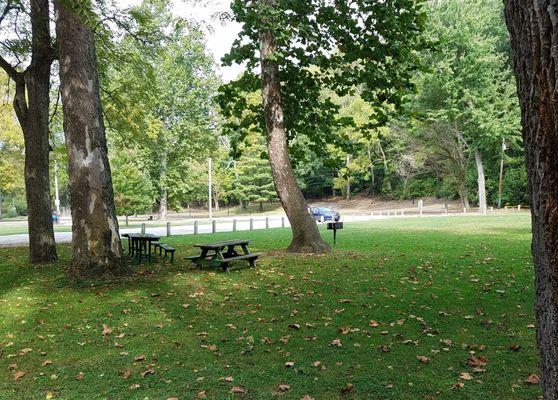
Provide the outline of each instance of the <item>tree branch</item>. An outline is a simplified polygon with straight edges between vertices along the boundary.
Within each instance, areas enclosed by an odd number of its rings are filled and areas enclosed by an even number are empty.
[[[17,82],[24,78],[22,73],[17,71],[14,66],[12,66],[1,54],[0,57],[0,66],[13,80]]]

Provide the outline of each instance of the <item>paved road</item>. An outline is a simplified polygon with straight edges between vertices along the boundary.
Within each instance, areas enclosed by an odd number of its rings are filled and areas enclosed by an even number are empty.
[[[287,227],[290,226],[287,218],[279,215],[272,215],[265,217],[234,217],[214,218],[216,226],[216,232],[231,232],[235,229],[239,231],[279,228],[283,226]],[[361,221],[366,221],[396,218],[415,218],[420,216],[416,213],[415,214],[405,213],[404,215],[399,211],[393,212],[389,212],[355,215],[344,215],[342,219],[346,222]],[[6,235],[0,236],[0,246],[4,246],[27,245],[29,241],[28,234],[18,234],[14,235]],[[182,221],[172,224],[171,235],[183,235],[194,234],[194,220],[189,221]],[[206,219],[199,219],[197,233],[211,233],[213,229],[213,224],[212,220]],[[72,232],[56,232],[55,237],[57,243],[71,242]],[[475,213],[469,213],[465,214],[461,213],[441,214],[428,214],[429,217],[466,217],[479,215]],[[146,232],[162,236],[166,236],[166,227],[150,227],[147,224]],[[137,227],[135,228],[121,228],[119,233],[139,233],[142,229]]]
[[[250,217],[240,217],[238,218],[215,218],[216,228],[216,232],[229,232],[233,231],[234,220],[236,220],[236,231],[243,231],[250,230]],[[281,216],[269,216],[266,221],[266,217],[256,217],[252,218],[252,229],[280,228],[283,224]],[[0,236],[0,246],[28,245],[29,239],[28,234],[16,234],[14,235],[6,235]],[[194,220],[189,223],[171,226],[171,235],[181,235],[194,234]],[[206,219],[204,220],[198,220],[198,233],[211,233],[213,228],[212,220]],[[72,232],[55,232],[55,238],[57,243],[71,242],[72,236]],[[166,236],[166,227],[152,227],[146,226],[146,232],[162,236]],[[141,228],[126,228],[122,227],[119,233],[137,233],[141,231]],[[284,217],[284,226],[289,227],[288,219]]]

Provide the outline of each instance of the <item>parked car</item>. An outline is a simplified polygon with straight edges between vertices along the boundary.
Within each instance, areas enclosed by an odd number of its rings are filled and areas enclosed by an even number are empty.
[[[339,221],[340,219],[340,213],[330,208],[324,207],[311,207],[309,210],[310,212],[317,221],[323,220],[324,221]]]

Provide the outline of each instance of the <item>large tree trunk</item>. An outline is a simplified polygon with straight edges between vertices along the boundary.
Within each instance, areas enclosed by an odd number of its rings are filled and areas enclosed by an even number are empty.
[[[52,212],[50,194],[49,165],[49,93],[50,71],[53,55],[50,41],[49,4],[47,0],[30,0],[30,7],[32,34],[32,46],[31,63],[23,73],[18,73],[6,63],[2,63],[4,68],[14,80],[16,85],[14,100],[14,108],[23,132],[25,148],[25,160],[24,173],[28,218],[29,246],[29,258],[31,263],[40,263],[53,261],[57,259],[52,219]]]
[[[264,29],[260,34],[260,46],[262,77],[262,94],[267,134],[267,144],[270,164],[274,180],[274,184],[279,198],[291,225],[293,237],[288,249],[292,252],[311,253],[323,253],[331,251],[330,247],[321,237],[315,221],[308,211],[306,201],[296,180],[289,156],[285,132],[278,64],[274,59],[276,48],[276,40],[272,32]],[[271,6],[275,5],[275,0],[261,0]]]
[[[484,169],[482,160],[482,156],[479,150],[475,148],[475,159],[477,171],[478,192],[479,208],[479,213],[485,215],[487,212],[486,191],[485,184],[485,180]]]
[[[511,40],[514,65],[522,116],[523,138],[525,151],[532,220],[532,248],[535,270],[536,302],[535,301],[537,341],[540,357],[541,386],[546,400],[558,400],[558,156],[558,77],[555,72],[558,61],[558,4],[553,1],[535,1],[505,0],[505,13]]]
[[[69,276],[76,279],[117,276],[126,273],[114,203],[113,189],[100,99],[96,57],[92,31],[69,7],[79,7],[75,1],[55,1],[56,30],[59,47],[61,89],[71,192],[70,201],[73,221],[72,258]]]
[[[3,194],[1,190],[0,191],[0,220],[4,219],[3,218]]]

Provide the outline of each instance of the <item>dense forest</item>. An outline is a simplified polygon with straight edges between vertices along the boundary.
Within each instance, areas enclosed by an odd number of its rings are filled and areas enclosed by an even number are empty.
[[[489,205],[528,204],[518,105],[510,58],[511,54],[501,2],[478,0],[463,2],[440,0],[425,4],[421,46],[415,53],[417,65],[413,70],[411,81],[396,106],[386,101],[381,113],[367,101],[370,93],[357,89],[342,96],[326,88],[319,90],[319,100],[331,106],[321,111],[336,124],[334,141],[316,131],[289,137],[292,162],[298,182],[305,196],[312,199],[334,196],[380,196],[396,199],[412,199],[430,196],[460,200],[465,207]],[[180,210],[189,206],[207,206],[208,158],[212,159],[214,207],[260,205],[277,198],[269,165],[263,125],[257,111],[262,106],[259,88],[237,92],[245,106],[240,117],[228,108],[222,98],[232,84],[221,81],[216,72],[217,63],[207,50],[204,37],[206,27],[196,22],[175,16],[168,0],[146,0],[139,6],[117,12],[100,7],[99,14],[105,13],[104,25],[95,30],[102,102],[117,210],[118,214],[157,213],[164,218],[168,210]],[[23,173],[23,139],[12,104],[15,81],[0,71],[0,91],[2,98],[0,113],[0,218],[27,214]],[[55,78],[50,88],[51,193],[55,193],[55,174],[62,206],[68,205],[67,159],[62,123],[59,86]],[[17,38],[8,33],[14,21],[4,20],[0,25],[4,55],[25,60],[24,48],[30,31],[22,29]]]

